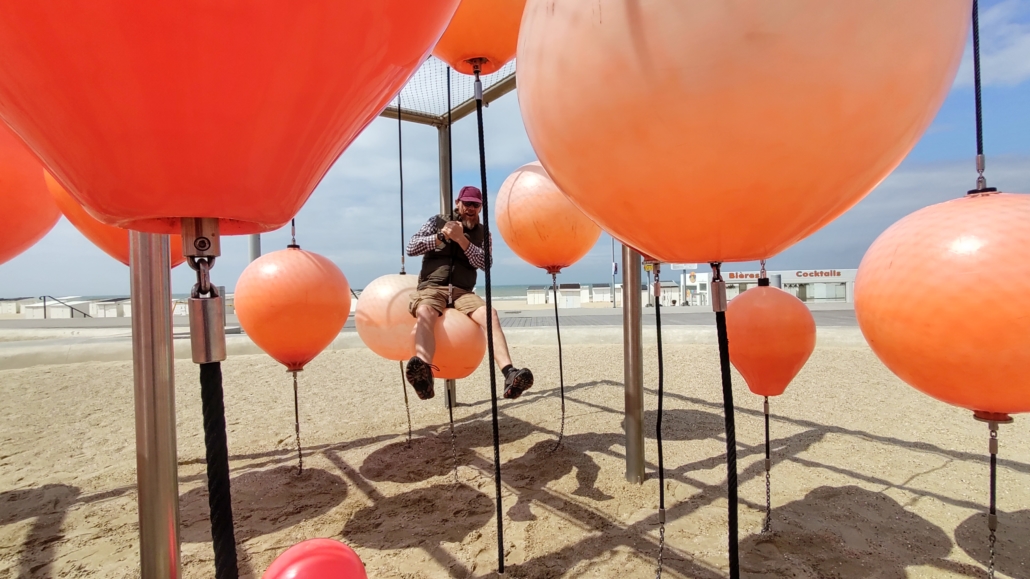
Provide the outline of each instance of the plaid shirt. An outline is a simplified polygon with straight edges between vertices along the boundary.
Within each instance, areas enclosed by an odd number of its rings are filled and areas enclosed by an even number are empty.
[[[411,257],[423,255],[430,251],[438,249],[438,244],[436,222],[436,216],[429,219],[411,238],[406,249],[407,255]],[[485,270],[485,257],[483,249],[475,244],[470,243],[464,252],[472,266],[480,270]],[[492,234],[491,241],[487,242],[487,247],[492,247]]]

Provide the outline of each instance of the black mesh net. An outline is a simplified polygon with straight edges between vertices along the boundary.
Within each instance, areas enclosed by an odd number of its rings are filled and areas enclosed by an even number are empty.
[[[444,116],[448,111],[447,100],[447,64],[440,60],[431,56],[419,69],[399,94],[402,111],[435,117]],[[474,77],[451,70],[450,74],[451,84],[451,109],[474,97]],[[480,77],[485,91],[515,73],[515,61],[513,60],[496,72]],[[397,103],[396,98],[388,108],[396,112]]]

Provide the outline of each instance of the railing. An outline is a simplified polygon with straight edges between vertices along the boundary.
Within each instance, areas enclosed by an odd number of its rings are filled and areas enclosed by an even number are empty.
[[[48,298],[61,304],[76,312],[79,312],[84,317],[92,317],[87,313],[66,303],[59,299],[52,296],[47,296],[45,295],[38,298],[43,301],[43,309],[44,319],[48,318],[47,317],[47,300]]]

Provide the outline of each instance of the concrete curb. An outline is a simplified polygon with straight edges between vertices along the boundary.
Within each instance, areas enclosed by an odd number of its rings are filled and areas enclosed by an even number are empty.
[[[132,359],[131,341],[123,332],[121,336],[51,340],[41,339],[22,342],[0,342],[0,371],[44,365],[96,362],[128,361]],[[562,332],[562,344],[599,345],[622,344],[622,328],[618,326],[580,327],[565,328]],[[716,329],[708,326],[672,326],[663,329],[663,343],[668,344],[695,344],[716,345]],[[817,329],[817,347],[868,347],[859,329],[854,327],[822,327]],[[556,346],[556,335],[553,328],[509,328],[504,332],[512,346]],[[228,335],[227,340],[227,352],[229,356],[255,355],[263,353],[246,335]],[[341,350],[366,348],[356,332],[348,331],[340,334],[326,350]],[[174,342],[175,359],[190,359],[192,354],[187,336],[177,336]],[[657,340],[653,326],[643,330],[644,345],[652,345]]]

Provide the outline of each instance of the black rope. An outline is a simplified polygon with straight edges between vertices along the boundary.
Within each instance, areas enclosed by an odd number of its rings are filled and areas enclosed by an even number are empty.
[[[407,417],[408,430],[407,439],[407,443],[410,447],[412,436],[412,425],[411,421],[409,401],[405,384],[405,378],[404,365],[403,361],[399,361],[399,363],[401,374],[401,382]]]
[[[229,465],[220,362],[200,364],[200,378],[205,441],[211,530],[215,562],[215,579],[238,579],[236,546],[234,534],[229,469]]]
[[[496,370],[494,360],[493,317],[491,281],[492,245],[490,241],[488,202],[482,94],[479,66],[474,65],[475,81],[475,92],[477,116],[482,196],[482,207],[484,234],[486,248],[485,273],[486,328],[490,377],[494,456],[498,554],[498,573],[504,573],[503,522],[501,487],[501,473],[499,443],[499,429],[496,378]]]
[[[453,410],[454,402],[451,398],[452,393],[450,388],[445,387],[445,393],[447,405],[449,413],[449,425],[451,448],[452,462],[455,486],[459,484],[458,469],[458,458],[456,448],[456,438],[454,426],[454,415]]]
[[[981,83],[979,41],[978,6],[978,0],[973,0],[972,15],[972,33],[974,76],[975,102],[976,130],[976,137],[977,155],[984,155],[983,138],[982,115]]]
[[[448,136],[447,140],[448,144],[448,207],[454,207],[453,192],[453,166],[452,143],[452,136],[451,132],[452,122],[451,77],[451,69],[448,65],[446,74],[447,80],[447,130]]]
[[[725,300],[717,296],[717,304],[716,319],[724,403],[727,456],[728,531],[730,579],[740,579],[738,546],[738,497],[737,464],[733,397],[726,315],[722,304]],[[719,265],[713,263],[713,281],[722,284],[722,280]]]
[[[293,387],[294,395],[295,417],[295,431],[298,455],[298,474],[303,473],[303,462],[301,441],[300,437],[299,414],[298,384],[297,379],[297,371],[293,371]]]
[[[564,391],[563,366],[563,358],[560,331],[558,304],[558,286],[556,278],[557,272],[552,272],[552,286],[554,297],[555,321],[558,347],[559,363],[560,392],[561,396],[561,423],[558,438],[551,452],[555,451],[561,444],[563,438],[566,415],[566,405]]]
[[[401,267],[400,274],[405,274],[405,255],[406,239],[404,231],[404,189],[403,166],[402,129],[401,96],[398,92],[397,99],[398,139],[399,182],[400,204],[400,221],[401,243]]]
[[[656,420],[656,433],[658,456],[659,494],[659,546],[656,579],[660,579],[662,572],[665,530],[665,482],[662,427],[664,388],[664,365],[662,341],[660,292],[655,304],[655,312],[657,343],[658,373],[658,402]],[[659,275],[656,268],[655,285],[660,288]]]

